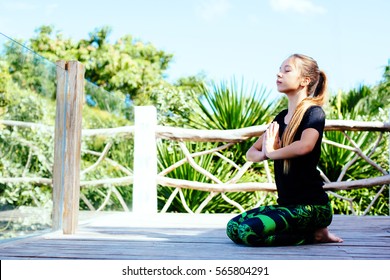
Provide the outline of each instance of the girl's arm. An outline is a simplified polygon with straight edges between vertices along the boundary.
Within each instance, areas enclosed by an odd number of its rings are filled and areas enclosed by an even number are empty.
[[[267,157],[274,160],[287,159],[296,157],[304,155],[312,151],[314,148],[319,136],[319,132],[313,128],[309,128],[305,129],[302,133],[301,139],[292,143],[285,147],[279,149],[275,149],[275,145],[276,137],[278,138],[279,125],[273,122],[267,130],[263,139],[263,149]]]
[[[247,152],[246,155],[247,160],[253,162],[259,162],[264,160],[267,159],[267,158],[263,149],[262,150],[263,144],[263,140],[265,133],[258,138],[258,139],[250,148]]]

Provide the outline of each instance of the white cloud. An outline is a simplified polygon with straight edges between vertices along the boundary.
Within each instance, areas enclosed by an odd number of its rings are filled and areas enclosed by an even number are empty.
[[[203,1],[198,9],[199,12],[201,17],[206,20],[209,21],[213,20],[217,18],[225,16],[229,11],[231,9],[231,5],[229,1],[227,0],[206,0],[204,1]]]
[[[289,11],[295,12],[303,14],[314,13],[318,13],[322,14],[326,12],[326,9],[323,7],[315,4],[310,0],[269,0],[270,2],[271,7],[276,11],[280,12]]]

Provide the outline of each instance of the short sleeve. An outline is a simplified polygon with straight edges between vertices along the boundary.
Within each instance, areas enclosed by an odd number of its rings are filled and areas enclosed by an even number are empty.
[[[323,132],[325,124],[325,113],[321,107],[319,106],[313,106],[308,109],[304,116],[302,120],[302,131],[308,128],[313,128],[317,130],[320,134],[320,136]]]
[[[285,110],[283,110],[274,118],[273,122],[275,122],[275,121],[279,123],[279,124],[284,122],[284,118],[286,115],[288,111],[287,110],[286,108]]]
[[[274,118],[273,122],[274,121],[276,121],[279,125],[279,137],[282,137],[282,135],[286,127],[286,125],[284,121],[284,119],[288,111],[287,112],[287,109],[282,111]]]

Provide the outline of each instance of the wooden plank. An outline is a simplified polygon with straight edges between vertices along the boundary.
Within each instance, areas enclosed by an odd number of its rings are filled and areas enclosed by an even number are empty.
[[[62,226],[63,204],[63,191],[64,193],[63,172],[64,167],[63,164],[63,155],[65,150],[65,146],[63,142],[64,138],[63,138],[65,126],[65,97],[66,78],[65,61],[58,61],[56,65],[57,65],[57,73],[56,71],[57,79],[56,102],[56,117],[55,122],[54,145],[54,154],[53,177],[53,209],[52,226],[53,230],[59,230]]]
[[[63,230],[64,234],[74,234],[76,230],[78,222],[78,217],[80,193],[80,174],[81,152],[81,140],[82,118],[82,108],[84,100],[84,66],[80,63],[76,61],[69,61],[68,66],[69,88],[68,97],[66,107],[68,105],[66,125],[66,143],[65,164],[64,197]]]
[[[82,108],[84,100],[84,66],[80,63],[76,61],[65,62],[60,60],[57,64],[57,99],[55,137],[54,168],[53,177],[53,202],[54,206],[53,215],[53,229],[57,230],[62,227],[64,234],[71,234],[75,233],[78,222],[79,199],[80,185],[80,168],[81,146]]]

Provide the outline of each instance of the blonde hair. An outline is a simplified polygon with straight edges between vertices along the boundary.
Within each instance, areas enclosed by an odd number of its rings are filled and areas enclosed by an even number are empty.
[[[299,103],[293,115],[282,136],[282,147],[287,146],[293,142],[296,133],[306,111],[312,106],[316,105],[321,106],[325,103],[326,97],[327,82],[327,78],[325,73],[319,69],[317,62],[312,58],[308,56],[300,54],[294,54],[289,57],[294,59],[293,60],[297,67],[299,67],[301,71],[301,77],[309,78],[310,82],[307,87],[307,97]],[[287,174],[290,168],[290,160],[286,159],[284,161],[284,173]]]

